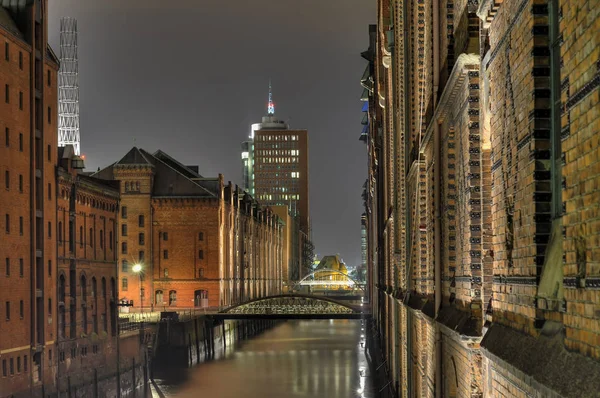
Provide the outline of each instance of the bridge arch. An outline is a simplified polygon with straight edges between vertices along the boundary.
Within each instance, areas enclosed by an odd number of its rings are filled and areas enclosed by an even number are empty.
[[[328,314],[359,314],[362,312],[353,306],[323,297],[303,294],[283,294],[279,295],[257,298],[241,304],[235,305],[224,310],[220,313],[235,314]]]
[[[364,291],[362,285],[347,274],[340,271],[328,268],[324,268],[322,269],[318,269],[314,271],[307,275],[293,286],[327,285],[338,286],[348,286],[354,289],[358,288],[359,289]],[[320,273],[326,274],[326,276],[330,276],[330,279],[318,279],[314,280]],[[331,280],[333,275],[336,276],[335,280]]]

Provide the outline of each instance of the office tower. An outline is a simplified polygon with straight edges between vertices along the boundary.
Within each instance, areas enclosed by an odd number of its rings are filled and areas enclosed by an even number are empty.
[[[300,228],[305,234],[309,234],[310,225],[308,175],[308,130],[291,129],[287,123],[276,118],[271,86],[269,86],[269,99],[267,107],[267,115],[262,117],[262,123],[252,124],[249,139],[243,143],[242,159],[244,167],[244,188],[258,200],[261,204],[269,206],[282,206],[287,205],[291,214],[300,218]]]

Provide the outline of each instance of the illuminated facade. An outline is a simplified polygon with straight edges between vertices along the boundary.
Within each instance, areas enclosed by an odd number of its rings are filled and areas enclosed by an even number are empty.
[[[262,122],[252,124],[249,139],[242,143],[242,157],[244,189],[258,200],[261,204],[269,206],[288,206],[289,216],[298,220],[300,232],[298,236],[301,243],[301,264],[299,276],[305,275],[311,263],[313,254],[313,246],[310,240],[310,229],[308,175],[308,130],[292,130],[287,123],[275,117],[275,107],[272,96],[271,84],[269,86],[269,97],[267,107],[267,115],[262,117]]]
[[[61,18],[60,25],[60,59],[59,82],[59,133],[58,144],[61,148],[67,145],[72,145],[76,155],[80,155],[79,107],[78,53],[77,48],[77,20],[70,18]]]
[[[282,238],[283,224],[271,210],[260,205],[252,197],[231,184],[225,185],[222,174],[215,178],[207,178],[199,175],[197,166],[185,166],[162,151],[152,153],[133,147],[121,160],[93,175],[99,178],[120,181],[121,203],[118,219],[119,287],[119,299],[125,301],[133,300],[133,311],[141,311],[226,306],[259,297],[281,293]]]
[[[367,242],[373,315],[384,359],[391,397],[564,397],[597,396],[600,389],[600,256],[598,219],[600,215],[598,154],[600,63],[597,45],[599,14],[580,12],[591,8],[586,0],[565,2],[521,0],[513,2],[434,0],[378,0],[378,22],[369,29],[370,47],[361,55],[369,62],[361,79],[366,117],[361,138],[367,145],[369,176],[365,192]]]

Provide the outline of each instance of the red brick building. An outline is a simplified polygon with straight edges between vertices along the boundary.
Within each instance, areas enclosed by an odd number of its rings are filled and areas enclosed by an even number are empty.
[[[48,1],[33,2],[3,2],[4,6],[0,6],[0,86],[3,93],[0,108],[0,177],[2,181],[0,192],[0,260],[1,264],[0,283],[0,395],[31,396],[32,390],[53,383],[54,377],[51,366],[56,357],[56,252],[56,198],[55,173],[57,146],[57,82],[58,60],[47,44],[47,17]]]
[[[255,297],[275,294],[281,291],[282,237],[282,226],[278,217],[230,184],[225,186],[222,175],[215,179],[202,177],[195,166],[185,166],[160,150],[152,154],[134,147],[119,161],[93,175],[99,178],[121,181],[121,208],[118,222],[119,280],[119,299],[134,301],[134,310],[145,311],[226,306]]]
[[[600,141],[600,86],[599,17],[592,2],[531,1],[378,0],[378,24],[370,27],[370,48],[362,54],[369,63],[361,81],[367,118],[361,139],[367,143],[369,177],[365,193],[367,222],[367,259],[373,286],[372,303],[393,393],[403,397],[437,396],[460,397],[565,397],[596,396],[600,388],[600,265],[599,225]]]
[[[56,278],[58,286],[57,297],[58,310],[56,324],[58,331],[55,345],[57,358],[53,366],[59,390],[67,391],[67,380],[69,376],[79,383],[93,380],[95,370],[100,377],[114,373],[116,369],[117,303],[117,230],[119,210],[119,184],[115,181],[104,181],[82,174],[83,159],[74,155],[73,146],[59,148],[57,219],[58,270]]]

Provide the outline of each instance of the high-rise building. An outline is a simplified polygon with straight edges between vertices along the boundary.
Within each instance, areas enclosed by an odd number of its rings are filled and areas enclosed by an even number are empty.
[[[74,149],[75,155],[80,155],[79,109],[79,91],[78,68],[77,33],[77,20],[72,18],[61,18],[60,25],[60,58],[59,81],[59,139],[58,144],[61,148],[67,145],[72,145]]]
[[[252,124],[249,139],[242,144],[242,158],[244,169],[244,188],[262,204],[269,206],[288,206],[291,214],[300,218],[300,230],[308,234],[310,227],[308,173],[308,130],[298,130],[290,129],[287,123],[275,117],[275,107],[272,98],[271,86],[269,84],[269,100],[267,108],[267,115],[263,117],[261,123]]]
[[[2,264],[0,278],[0,396],[31,396],[30,391],[53,382],[52,365],[52,353],[55,349],[56,330],[54,305],[56,301],[56,195],[55,176],[57,160],[57,76],[59,61],[47,43],[47,0],[33,2],[4,1],[0,3],[0,66],[3,98],[0,102],[0,129],[2,137],[0,148],[0,175],[3,180],[0,196],[0,260]]]

